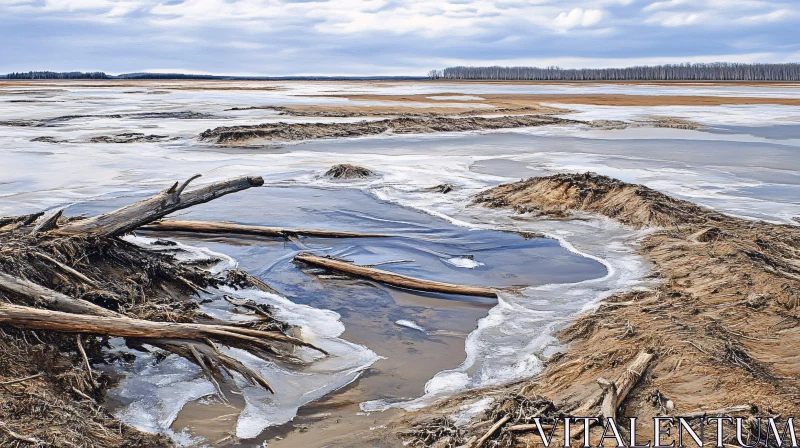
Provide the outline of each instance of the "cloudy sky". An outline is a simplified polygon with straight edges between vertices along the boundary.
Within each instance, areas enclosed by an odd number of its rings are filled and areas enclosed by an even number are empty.
[[[675,62],[800,62],[800,0],[292,0],[0,0],[0,72],[39,70],[98,70],[114,73],[150,71],[261,75],[319,74],[328,75],[424,75],[429,69],[457,65],[558,65],[564,67],[602,67]]]

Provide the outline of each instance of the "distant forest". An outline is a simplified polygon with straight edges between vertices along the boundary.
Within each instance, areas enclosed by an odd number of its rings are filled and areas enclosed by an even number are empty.
[[[5,77],[8,79],[107,79],[110,77],[102,72],[63,72],[41,71],[32,71],[28,72],[22,72],[10,73]]]
[[[474,67],[460,66],[430,71],[427,76],[432,79],[465,80],[553,80],[576,81],[590,80],[599,81],[629,80],[656,81],[684,80],[689,81],[800,81],[800,63],[772,64],[710,63],[688,64],[640,66],[621,68],[585,69],[565,69],[557,67]]]
[[[242,76],[208,75],[173,73],[126,73],[112,76],[102,72],[95,72],[89,73],[77,72],[32,71],[11,73],[7,75],[0,75],[0,79],[21,79],[25,80],[32,79],[117,79],[140,80],[245,80],[268,81],[303,80],[350,80],[354,81],[385,80],[425,80],[425,76]]]

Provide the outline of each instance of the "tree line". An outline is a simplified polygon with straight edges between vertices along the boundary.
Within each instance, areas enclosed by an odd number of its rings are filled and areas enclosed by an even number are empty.
[[[110,77],[102,72],[63,72],[41,71],[32,71],[28,72],[17,72],[6,74],[6,79],[107,79]]]
[[[650,66],[638,66],[623,68],[579,69],[566,69],[555,66],[541,68],[537,67],[477,67],[463,66],[449,67],[442,70],[432,70],[427,74],[430,79],[471,80],[556,80],[573,81],[592,80],[596,81],[631,80],[656,81],[680,80],[695,81],[800,81],[800,63],[766,64],[720,63],[687,63]]]

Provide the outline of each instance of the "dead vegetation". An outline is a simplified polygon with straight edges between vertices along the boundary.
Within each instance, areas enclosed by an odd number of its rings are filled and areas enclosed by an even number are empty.
[[[350,164],[339,164],[330,168],[324,175],[332,179],[360,179],[373,177],[374,173],[370,170],[366,168]]]
[[[800,227],[734,218],[672,197],[651,189],[591,173],[546,176],[497,187],[477,196],[476,203],[484,206],[513,208],[520,213],[561,214],[583,211],[609,216],[635,228],[652,228],[642,241],[641,254],[654,265],[654,274],[662,278],[662,285],[654,290],[623,293],[612,296],[594,312],[580,318],[558,334],[569,348],[553,356],[542,374],[523,385],[510,388],[508,393],[530,398],[545,397],[572,415],[606,415],[611,408],[604,404],[613,388],[618,394],[616,413],[619,419],[634,415],[651,425],[653,416],[700,416],[707,414],[782,416],[793,415],[800,393],[800,308]],[[399,427],[424,426],[431,417],[456,413],[457,397],[449,404],[440,404],[436,410],[425,409],[399,422]],[[653,358],[625,398],[618,380],[612,389],[606,378],[624,378],[642,356],[642,349]],[[492,412],[466,425],[461,434],[463,440],[480,437],[500,416]],[[502,446],[531,446],[541,442],[536,430],[514,432],[513,442]],[[507,420],[486,441],[504,441],[509,425]],[[600,426],[590,433],[596,444],[603,430]],[[652,428],[646,425],[639,436],[645,442]],[[751,437],[758,428],[751,424]]]
[[[152,142],[160,142],[174,139],[166,135],[158,135],[132,132],[130,133],[123,133],[110,136],[99,136],[88,138],[88,143],[129,143]]]
[[[240,126],[224,126],[207,130],[200,134],[199,140],[220,144],[232,145],[256,143],[260,141],[272,142],[279,141],[299,141],[321,139],[354,137],[376,135],[387,133],[417,134],[437,132],[457,132],[502,129],[573,123],[577,121],[542,115],[517,115],[519,116],[485,117],[474,117],[458,118],[441,116],[429,117],[407,117],[349,123],[266,123],[258,125]]]
[[[501,114],[506,115],[544,115],[563,114],[571,112],[571,110],[539,105],[516,107],[489,107],[477,109],[473,107],[438,107],[434,105],[423,108],[416,108],[392,106],[377,106],[355,105],[338,106],[320,105],[296,105],[292,106],[264,106],[234,107],[225,111],[264,110],[274,110],[280,115],[309,117],[332,118],[377,117],[432,118],[442,116],[472,116]]]
[[[253,312],[253,319],[246,322],[223,322],[205,315],[191,296],[213,286],[264,287],[261,282],[237,270],[214,275],[193,265],[179,263],[173,254],[149,251],[119,237],[174,211],[263,184],[260,178],[244,177],[188,189],[188,185],[196,176],[140,202],[92,218],[66,217],[60,212],[0,218],[0,356],[4,360],[0,365],[0,446],[76,446],[80,447],[167,446],[172,443],[164,437],[143,434],[116,421],[101,405],[106,390],[117,382],[110,369],[98,370],[95,366],[119,361],[105,353],[109,336],[124,337],[129,348],[181,356],[199,366],[215,386],[237,375],[270,391],[271,387],[259,373],[219,351],[218,344],[238,348],[273,362],[300,364],[295,352],[301,346],[325,355],[324,351],[295,337],[293,328],[273,318],[270,310],[230,297],[231,304]]]

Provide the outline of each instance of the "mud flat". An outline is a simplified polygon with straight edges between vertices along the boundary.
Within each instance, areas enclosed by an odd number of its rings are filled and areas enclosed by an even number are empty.
[[[645,95],[623,94],[480,94],[480,96],[467,97],[460,103],[469,104],[479,104],[501,108],[544,107],[541,103],[556,104],[573,104],[603,106],[714,106],[743,104],[752,105],[763,104],[800,106],[800,98],[720,96],[686,95]],[[463,97],[463,93],[438,93],[434,95],[426,94],[408,95],[345,94],[332,96],[346,98],[353,101],[388,101],[435,105],[445,102],[441,99]]]
[[[800,311],[800,227],[735,218],[668,196],[644,186],[626,183],[609,177],[588,173],[547,176],[497,187],[479,195],[475,203],[492,208],[508,208],[524,214],[561,215],[578,211],[600,214],[636,228],[652,229],[642,242],[641,254],[654,265],[662,285],[654,289],[613,295],[595,311],[580,318],[558,334],[569,348],[551,357],[544,372],[533,379],[503,388],[467,392],[402,418],[373,440],[404,440],[414,446],[452,447],[474,443],[494,427],[484,446],[529,446],[539,440],[537,430],[518,426],[528,424],[535,410],[573,412],[580,407],[584,415],[601,415],[599,378],[618,378],[641,353],[653,355],[639,379],[617,411],[619,418],[635,416],[652,425],[651,417],[701,414],[790,416],[796,411],[800,387]],[[639,434],[644,443],[653,430],[647,424]],[[590,432],[595,444],[603,431],[599,426]],[[749,425],[744,433],[754,436],[757,425]],[[736,431],[727,431],[732,444]]]
[[[558,124],[572,124],[581,122],[549,116],[531,115],[489,118],[480,117],[458,118],[443,117],[425,118],[396,118],[373,121],[362,121],[355,123],[270,123],[248,126],[225,126],[207,130],[199,135],[200,140],[219,144],[234,145],[241,144],[246,145],[260,142],[297,141],[377,135],[389,133],[406,134],[415,134],[439,132],[458,132],[540,126]]]

